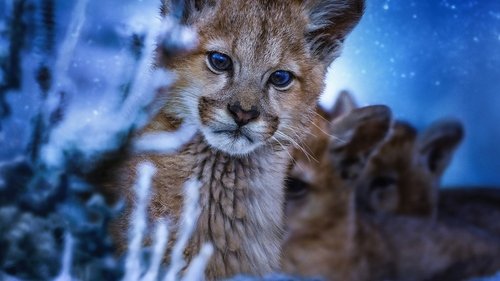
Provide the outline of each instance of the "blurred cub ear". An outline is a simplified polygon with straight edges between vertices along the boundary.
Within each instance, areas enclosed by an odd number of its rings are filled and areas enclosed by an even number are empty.
[[[331,140],[335,145],[337,147],[345,147],[353,151],[364,151],[369,150],[380,143],[386,136],[391,126],[391,111],[387,106],[381,105],[373,105],[355,109],[351,112],[333,121],[330,126],[330,134],[336,137]]]
[[[377,158],[383,159],[384,157],[403,158],[408,161],[413,157],[414,148],[416,143],[418,134],[416,128],[409,123],[399,120],[394,122],[390,133],[387,139],[381,146],[374,158],[379,159]]]
[[[326,109],[318,104],[318,113],[324,118],[329,121],[331,121],[343,115],[347,114],[356,108],[359,108],[353,96],[349,91],[343,90],[339,94],[334,104],[330,109]]]
[[[330,111],[331,120],[346,114],[352,111],[357,108],[358,108],[358,106],[353,96],[349,91],[345,90],[344,90],[339,93],[339,94],[335,103]]]
[[[304,0],[303,5],[309,19],[309,23],[306,32],[306,39],[309,45],[312,54],[315,56],[327,66],[338,56],[343,42],[347,36],[357,24],[361,18],[364,11],[365,5],[364,0]]]
[[[215,0],[161,0],[160,12],[162,16],[169,14],[176,18],[180,19],[181,23],[188,24],[192,18],[200,13],[203,9],[215,6],[217,1]]]
[[[390,129],[392,120],[390,108],[382,105],[374,105],[355,109],[348,114],[334,120],[330,126],[330,134],[332,135],[329,146],[330,159],[341,173],[342,178],[347,179],[352,179],[358,176],[363,169],[367,162],[368,158],[385,138]]]
[[[462,124],[460,121],[451,119],[444,119],[434,123],[423,133],[419,139],[419,153],[430,172],[437,176],[441,176],[449,164],[456,149],[461,142],[464,136],[464,129]]]

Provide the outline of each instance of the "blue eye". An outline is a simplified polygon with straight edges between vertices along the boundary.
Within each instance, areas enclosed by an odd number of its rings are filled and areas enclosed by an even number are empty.
[[[232,69],[232,61],[230,57],[224,54],[217,52],[212,52],[208,54],[208,61],[210,66],[213,71],[218,72],[228,71]]]
[[[270,83],[279,88],[284,88],[289,85],[292,81],[294,77],[292,73],[288,71],[280,70],[278,70],[271,74],[269,81]]]

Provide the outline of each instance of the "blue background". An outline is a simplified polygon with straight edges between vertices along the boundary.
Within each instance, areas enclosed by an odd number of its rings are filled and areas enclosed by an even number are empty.
[[[330,105],[340,89],[350,89],[360,104],[372,104],[379,103],[389,105],[397,118],[406,120],[422,129],[438,118],[451,116],[460,119],[465,124],[466,136],[444,178],[444,185],[500,185],[500,1],[492,0],[473,1],[445,0],[406,1],[402,0],[368,0],[366,14],[347,41],[342,56],[331,67],[322,104]]]
[[[438,118],[452,116],[464,121],[466,136],[444,178],[445,185],[500,185],[500,0],[465,1],[461,0],[367,0],[367,9],[364,17],[346,42],[343,54],[331,67],[327,80],[327,88],[321,102],[327,105],[332,103],[340,89],[351,89],[360,104],[385,104],[391,107],[396,117],[406,120],[423,129]],[[71,106],[81,109],[90,108],[93,115],[87,118],[99,118],[101,112],[106,111],[106,91],[117,88],[120,79],[130,66],[129,35],[147,28],[149,22],[158,18],[158,8],[160,0],[90,0],[82,33],[69,71],[76,94],[71,99]],[[14,114],[0,133],[0,158],[12,157],[29,135],[26,124],[31,118],[37,107],[37,98],[26,98],[24,94],[12,93],[7,98],[14,107]],[[74,1],[56,0],[57,41],[61,42],[71,17]],[[37,60],[36,38],[31,42],[35,47],[27,48],[27,60],[25,80],[26,92],[34,85],[31,68],[37,66],[31,62]],[[10,1],[0,1],[0,14],[10,10]],[[0,39],[0,56],[7,45]],[[0,25],[0,33],[5,32],[6,25]]]

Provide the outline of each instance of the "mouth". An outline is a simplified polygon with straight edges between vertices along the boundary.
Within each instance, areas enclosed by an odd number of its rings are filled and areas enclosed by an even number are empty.
[[[216,149],[232,155],[238,156],[247,155],[253,151],[263,143],[260,141],[248,131],[243,128],[219,128],[215,129],[213,128],[205,127],[201,130],[203,134],[205,139],[209,145]]]
[[[212,132],[215,134],[221,134],[226,135],[230,137],[235,140],[242,137],[246,139],[250,144],[253,144],[255,141],[249,136],[240,128],[233,130],[224,129],[226,130],[213,130]]]

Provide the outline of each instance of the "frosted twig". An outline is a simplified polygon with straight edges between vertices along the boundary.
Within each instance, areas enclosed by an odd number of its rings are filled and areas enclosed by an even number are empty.
[[[64,242],[64,249],[62,261],[62,269],[58,276],[53,280],[56,281],[69,281],[74,279],[71,276],[71,270],[73,251],[73,245],[74,243],[72,235],[70,233],[66,233]]]
[[[131,90],[124,103],[119,113],[121,116],[122,120],[131,120],[136,127],[143,127],[151,117],[154,116],[161,107],[157,107],[155,108],[151,106],[158,89],[164,87],[170,86],[174,80],[174,75],[171,73],[159,68],[151,70],[151,64],[143,64],[144,69],[140,69],[131,85]],[[141,60],[140,64],[145,63],[144,58],[148,56],[146,54]],[[148,55],[152,56],[152,52]],[[148,51],[153,52],[153,50],[149,50]],[[146,62],[150,62],[148,59]]]
[[[167,222],[163,221],[159,222],[155,232],[155,237],[153,243],[153,253],[147,270],[142,276],[143,268],[141,262],[141,256],[143,237],[147,221],[146,210],[154,167],[148,163],[142,163],[139,168],[139,179],[136,185],[136,189],[137,203],[131,219],[131,228],[129,246],[125,264],[125,274],[123,278],[124,281],[153,281],[158,280],[161,263],[169,237],[168,232]],[[198,181],[191,180],[185,183],[185,197],[183,210],[180,223],[179,236],[174,246],[171,257],[171,263],[167,273],[163,279],[167,281],[179,281],[203,280],[204,270],[213,251],[212,244],[204,244],[201,249],[199,254],[191,261],[184,276],[180,279],[180,271],[184,268],[185,264],[183,257],[183,252],[196,226],[197,219],[200,212],[198,205],[199,191],[200,185]]]
[[[159,109],[152,106],[157,90],[162,87],[167,88],[171,85],[174,78],[172,73],[160,68],[151,70],[154,55],[156,39],[166,34],[178,32],[186,36],[179,38],[170,38],[172,44],[177,40],[178,47],[182,47],[185,51],[195,46],[196,37],[190,28],[181,25],[167,16],[160,22],[153,22],[144,41],[144,54],[139,61],[137,74],[132,83],[130,92],[119,110],[103,114],[99,119],[86,122],[80,122],[81,116],[68,116],[55,130],[51,131],[48,144],[42,147],[42,161],[49,167],[56,167],[63,170],[66,165],[68,155],[80,157],[82,163],[78,166],[84,170],[98,160],[103,154],[117,150],[127,139],[131,133],[143,127]],[[65,55],[58,60],[57,75],[62,77],[67,68],[75,41],[78,36],[84,16],[85,5],[89,0],[83,0],[78,2],[74,13],[79,15],[70,28],[74,33],[68,32],[67,43],[63,44],[62,50],[67,50]],[[158,136],[153,137],[149,136],[137,142],[139,150],[156,151],[160,150],[172,152],[175,147],[180,147],[180,141],[167,143],[160,143]],[[46,116],[49,116],[53,109],[57,107],[57,95],[51,94],[46,106],[48,110]],[[183,131],[178,134],[183,136],[182,141],[186,142],[192,137]],[[68,34],[76,34],[73,38]],[[162,136],[161,142],[166,138]],[[181,28],[181,31],[174,31]]]
[[[154,166],[150,163],[141,163],[138,168],[138,179],[135,187],[136,191],[137,203],[131,218],[131,223],[129,247],[125,263],[125,272],[123,281],[135,281],[139,280],[142,271],[141,262],[141,252],[144,232],[147,226],[147,216],[146,211],[149,199],[149,190],[152,182],[152,178],[155,172]]]
[[[53,81],[56,81],[53,84],[43,107],[45,110],[45,118],[49,118],[53,111],[55,111],[60,103],[61,96],[59,94],[64,86],[68,83],[68,78],[67,74],[70,63],[74,56],[74,52],[80,36],[82,28],[86,18],[85,15],[89,0],[78,0],[73,11],[70,23],[62,44],[58,52],[58,56],[55,64]],[[48,120],[46,120],[46,121],[48,125]]]
[[[179,149],[183,145],[190,141],[196,132],[196,127],[192,125],[183,124],[179,130],[172,132],[159,132],[146,134],[135,140],[134,140],[132,144],[134,152],[139,153],[172,153]]]
[[[87,6],[89,0],[78,0],[72,14],[72,20],[68,28],[65,38],[59,51],[59,57],[56,63],[55,68],[55,81],[59,81],[59,79],[63,79],[66,75],[71,61],[73,57],[75,48],[80,37],[82,27],[85,21],[85,15]]]
[[[160,32],[159,24],[152,25],[151,30],[146,35],[144,41],[144,47],[143,54],[137,64],[138,68],[137,74],[131,85],[131,89],[130,94],[125,101],[123,107],[123,111],[127,113],[137,114],[136,109],[142,110],[153,97],[154,89],[151,85],[151,69],[155,46],[155,39],[159,36]]]
[[[163,31],[160,38],[158,40],[164,54],[171,55],[175,55],[180,53],[187,52],[195,48],[198,43],[196,35],[191,28],[181,25],[180,25],[178,21],[170,17],[166,17],[163,21],[162,26]]]
[[[206,266],[209,260],[213,253],[213,246],[207,243],[203,245],[201,249],[199,254],[193,259],[187,269],[185,274],[181,280],[182,281],[204,280],[204,274]]]
[[[185,196],[183,210],[181,218],[179,230],[178,229],[179,237],[174,246],[171,257],[171,263],[167,273],[163,280],[166,281],[177,281],[179,273],[185,265],[185,261],[183,258],[183,253],[192,234],[196,226],[196,224],[200,211],[198,203],[200,183],[195,180],[189,180],[184,184]]]
[[[169,238],[168,225],[167,221],[160,221],[157,226],[155,233],[155,236],[153,249],[153,253],[150,264],[148,270],[145,274],[141,281],[156,281],[159,273],[161,262],[163,258],[167,243]]]

